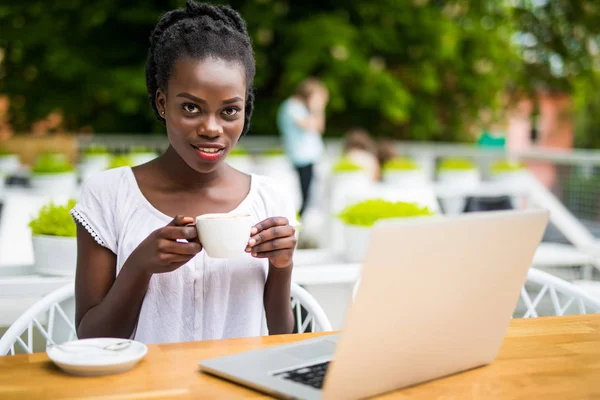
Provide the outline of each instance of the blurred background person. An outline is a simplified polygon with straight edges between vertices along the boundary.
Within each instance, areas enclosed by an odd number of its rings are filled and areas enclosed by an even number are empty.
[[[400,155],[397,149],[394,141],[390,139],[380,139],[377,143],[376,153],[379,164],[380,171],[383,170],[384,165],[389,161],[400,156]]]
[[[299,212],[301,217],[310,199],[310,190],[314,174],[314,165],[322,159],[324,152],[324,146],[322,137],[325,127],[325,111],[329,98],[329,91],[322,82],[315,78],[309,78],[300,83],[294,95],[284,101],[278,110],[277,123],[286,152],[298,174],[302,193],[302,204]]]
[[[379,180],[380,172],[380,167],[377,155],[377,145],[366,130],[361,128],[352,128],[344,135],[343,150],[344,155],[354,163],[366,171],[373,181]]]

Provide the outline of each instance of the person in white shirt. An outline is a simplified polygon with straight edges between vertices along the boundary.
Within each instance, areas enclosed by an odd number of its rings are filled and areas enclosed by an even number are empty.
[[[237,12],[227,6],[204,4],[188,0],[185,8],[171,11],[162,16],[151,35],[146,70],[146,82],[151,105],[157,117],[165,126],[170,145],[164,154],[144,165],[113,169],[95,175],[84,183],[79,200],[71,212],[77,223],[78,256],[75,288],[77,333],[80,338],[99,337],[133,338],[146,343],[157,343],[292,333],[294,322],[290,301],[290,291],[293,253],[296,245],[294,208],[274,182],[264,177],[244,174],[225,163],[226,157],[249,128],[253,102],[252,85],[255,72],[253,53],[245,22]],[[237,259],[212,259],[204,253],[193,224],[196,216],[213,212],[224,213],[231,212],[251,215],[255,223],[244,256]]]
[[[329,97],[327,88],[321,81],[315,78],[309,78],[300,83],[294,95],[283,102],[278,110],[277,123],[286,152],[298,174],[302,193],[302,204],[299,214],[302,215],[307,206],[310,199],[310,191],[314,173],[314,166],[323,158],[324,146],[322,137],[325,127],[325,110]]]

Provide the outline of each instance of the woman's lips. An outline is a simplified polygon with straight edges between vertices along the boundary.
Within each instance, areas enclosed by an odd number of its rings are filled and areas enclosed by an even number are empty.
[[[208,147],[198,147],[194,145],[191,145],[195,150],[197,154],[202,160],[212,162],[219,160],[224,152],[224,148]]]

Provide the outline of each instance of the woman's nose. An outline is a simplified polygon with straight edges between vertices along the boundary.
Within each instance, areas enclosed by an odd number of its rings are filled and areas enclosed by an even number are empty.
[[[204,119],[198,128],[197,133],[200,136],[211,137],[211,138],[220,136],[222,133],[222,128],[218,120],[215,116],[209,115]]]

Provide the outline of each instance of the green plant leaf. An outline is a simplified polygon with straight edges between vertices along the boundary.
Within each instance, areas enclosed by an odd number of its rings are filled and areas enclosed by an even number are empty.
[[[492,163],[491,167],[491,171],[493,174],[497,174],[509,172],[513,172],[520,171],[525,169],[525,165],[520,162],[516,162],[508,160],[500,160]]]
[[[76,202],[74,199],[70,199],[66,205],[58,205],[52,202],[42,207],[39,212],[36,218],[30,221],[29,226],[31,229],[33,235],[46,235],[66,237],[76,237],[76,225],[69,211],[75,206]]]
[[[73,166],[70,164],[65,155],[58,153],[47,153],[40,156],[37,160],[32,169],[32,173],[37,174],[51,174],[71,172],[74,170]]]
[[[383,169],[385,171],[390,171],[411,170],[419,170],[420,168],[416,162],[409,158],[399,157],[400,158],[395,158],[385,163]]]
[[[337,174],[347,172],[351,172],[360,171],[362,170],[361,166],[358,165],[353,162],[348,158],[346,157],[342,157],[337,161],[332,170],[334,174]]]
[[[230,151],[229,156],[245,156],[249,155],[249,154],[248,150],[241,146],[237,145]]]
[[[422,206],[416,203],[408,202],[392,202],[380,199],[371,199],[348,206],[337,215],[346,224],[367,227],[371,227],[377,220],[391,218],[404,218],[422,216],[430,216],[435,214],[426,206]]]
[[[446,158],[441,161],[439,167],[439,171],[448,170],[472,170],[476,169],[476,165],[472,160],[464,158]]]
[[[108,167],[107,169],[111,169],[116,168],[128,166],[129,167],[133,166],[133,162],[129,156],[122,155],[118,155],[112,157]]]

